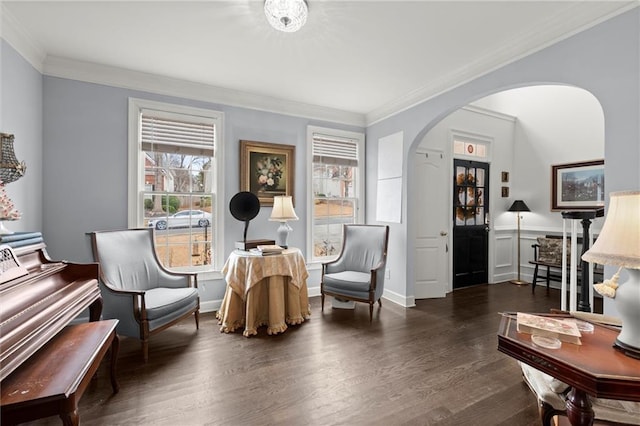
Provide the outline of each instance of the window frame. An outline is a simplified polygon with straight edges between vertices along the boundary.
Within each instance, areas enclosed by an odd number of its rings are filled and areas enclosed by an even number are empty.
[[[357,157],[358,163],[356,181],[356,214],[355,223],[364,223],[366,202],[365,204],[365,181],[366,177],[365,168],[365,134],[363,133],[309,125],[307,128],[307,162],[308,166],[307,183],[307,223],[309,224],[307,228],[307,264],[319,264],[336,258],[338,255],[319,258],[315,258],[314,253],[314,225],[314,193],[313,144],[314,134],[319,133],[328,137],[334,137],[337,139],[351,139],[356,143],[358,151]]]
[[[490,163],[492,158],[492,149],[494,140],[492,137],[468,132],[455,129],[450,129],[450,149],[452,154],[452,158],[464,159],[474,161]],[[477,155],[477,153],[472,154],[472,155],[456,153],[454,146],[456,142],[468,144],[472,144],[476,146],[481,146],[484,150],[485,155]]]
[[[128,125],[129,129],[128,144],[128,228],[142,228],[145,224],[140,222],[144,214],[145,168],[141,167],[143,154],[141,136],[141,122],[140,115],[143,110],[155,110],[171,114],[177,114],[204,117],[215,121],[214,130],[214,153],[213,162],[215,170],[214,178],[215,182],[211,196],[215,209],[212,213],[214,214],[215,238],[212,242],[214,253],[212,260],[213,266],[210,270],[194,269],[202,279],[215,278],[219,276],[219,272],[224,262],[224,218],[225,210],[223,205],[224,195],[223,151],[224,125],[224,113],[219,111],[137,98],[129,98],[128,105]]]

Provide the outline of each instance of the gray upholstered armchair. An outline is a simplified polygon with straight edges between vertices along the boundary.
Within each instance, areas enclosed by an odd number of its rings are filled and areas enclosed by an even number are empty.
[[[102,315],[105,319],[118,319],[117,332],[122,335],[139,338],[142,342],[144,362],[148,361],[148,341],[150,336],[176,323],[186,317],[194,314],[197,329],[199,327],[199,299],[197,287],[197,276],[193,273],[175,273],[164,268],[158,260],[154,245],[153,228],[110,231],[91,232],[94,260],[100,264],[100,286],[104,305]]]
[[[341,299],[369,303],[370,322],[372,321],[373,307],[376,301],[382,306],[381,299],[384,287],[385,269],[387,254],[389,230],[389,226],[373,225],[361,225],[352,224],[343,226],[343,244],[341,252],[336,260],[323,264],[321,287],[322,310],[324,306],[325,294]]]

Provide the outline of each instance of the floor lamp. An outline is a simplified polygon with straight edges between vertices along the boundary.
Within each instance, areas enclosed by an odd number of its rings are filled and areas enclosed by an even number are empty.
[[[523,200],[515,200],[511,206],[508,211],[517,213],[517,279],[509,281],[513,284],[520,285],[524,285],[528,284],[528,282],[521,280],[520,267],[521,269],[521,260],[520,237],[520,212],[529,212],[530,210]]]

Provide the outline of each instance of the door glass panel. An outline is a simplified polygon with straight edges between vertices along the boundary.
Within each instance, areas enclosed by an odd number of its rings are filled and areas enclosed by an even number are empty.
[[[485,174],[483,169],[478,169],[474,168],[473,170],[474,170],[476,178],[476,186],[484,186],[485,184]]]
[[[484,224],[485,208],[484,202],[485,196],[485,185],[486,171],[480,167],[466,166],[456,165],[454,214],[456,226],[476,226]]]

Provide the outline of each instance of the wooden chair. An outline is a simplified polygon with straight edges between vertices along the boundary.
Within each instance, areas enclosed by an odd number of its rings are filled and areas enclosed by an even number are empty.
[[[547,291],[550,287],[550,281],[562,282],[562,238],[555,236],[547,236],[545,237],[538,237],[537,242],[531,246],[534,251],[534,260],[528,262],[534,266],[534,271],[532,283],[532,293],[534,293],[536,285],[539,281],[546,282]],[[594,279],[602,279],[603,273],[603,268],[599,265],[595,265],[594,272]],[[568,238],[566,251],[567,261],[567,268],[569,268],[570,246],[570,241]],[[577,281],[579,283],[582,275],[578,272]],[[577,267],[577,272],[581,271],[580,262]]]

